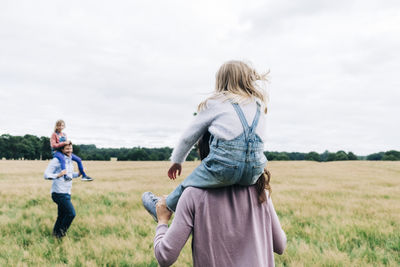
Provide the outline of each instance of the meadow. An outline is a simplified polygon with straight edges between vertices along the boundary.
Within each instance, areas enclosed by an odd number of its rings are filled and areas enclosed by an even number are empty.
[[[67,235],[61,242],[53,238],[51,234],[57,211],[56,204],[52,202],[50,195],[51,181],[43,180],[43,173],[48,161],[10,161],[0,160],[0,266],[158,266],[153,254],[153,240],[156,224],[142,207],[140,198],[143,191],[152,191],[158,194],[168,194],[199,162],[184,163],[182,177],[176,181],[171,181],[165,176],[170,162],[84,162],[89,174],[96,179],[92,182],[73,181],[72,199],[77,215]],[[272,199],[288,239],[287,249],[282,256],[275,255],[276,266],[400,266],[400,162],[345,161],[324,163],[297,161],[269,162],[269,168],[272,174]],[[175,266],[191,266],[191,252],[189,239]]]

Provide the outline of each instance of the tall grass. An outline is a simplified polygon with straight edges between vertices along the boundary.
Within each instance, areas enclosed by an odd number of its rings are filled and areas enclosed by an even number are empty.
[[[51,182],[42,179],[47,162],[40,161],[0,161],[0,266],[158,266],[153,254],[153,239],[156,225],[142,207],[140,199],[142,192],[150,190],[159,194],[168,194],[180,181],[171,181],[165,176],[169,162],[84,162],[89,174],[96,179],[92,182],[73,181],[72,199],[77,215],[66,237],[61,242],[50,236],[56,216],[57,208],[50,198]],[[273,201],[288,239],[288,248],[282,256],[276,256],[276,266],[400,266],[400,162],[336,162],[326,163],[304,162],[272,162],[268,165],[272,173]],[[175,266],[191,266],[191,249],[188,241]],[[183,178],[196,166],[197,162],[184,164]]]

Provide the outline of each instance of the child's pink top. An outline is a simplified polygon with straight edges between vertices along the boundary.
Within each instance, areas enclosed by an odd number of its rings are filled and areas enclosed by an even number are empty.
[[[53,132],[53,133],[50,139],[51,148],[56,149],[65,145],[67,143],[64,141],[65,142],[60,142],[60,138],[63,137],[65,138],[63,139],[67,140],[67,137],[65,133],[61,132],[62,133]]]

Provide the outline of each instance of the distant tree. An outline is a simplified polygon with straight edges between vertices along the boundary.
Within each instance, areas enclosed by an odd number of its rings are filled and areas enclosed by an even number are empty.
[[[11,148],[11,145],[13,141],[14,136],[13,138],[11,135],[7,134],[3,134],[1,135],[2,145],[2,153],[1,151],[2,157],[3,157],[7,159],[12,159],[13,157],[13,152]]]
[[[73,153],[78,156],[81,157],[81,149],[80,145],[77,145],[73,144]]]
[[[127,154],[120,153],[118,157],[117,158],[118,161],[127,161],[128,159]]]
[[[327,156],[326,162],[327,161],[336,161],[337,160],[336,157],[336,153],[331,153],[329,152]]]
[[[382,158],[384,154],[384,152],[381,152],[377,153],[371,154],[367,156],[367,160],[382,160]]]
[[[1,135],[0,138],[0,158],[1,160],[4,156],[5,158],[6,152],[5,154],[6,148],[6,142],[3,137],[3,135]]]
[[[35,158],[35,153],[33,144],[27,143],[28,142],[23,142],[18,144],[17,145],[18,151],[21,156],[21,158],[23,158],[26,160],[34,160]]]
[[[265,151],[264,154],[269,161],[271,161],[275,160],[276,156],[276,153],[275,152],[271,152]]]
[[[308,153],[305,156],[305,160],[314,161],[320,161],[320,155],[316,152],[313,151]]]
[[[36,136],[27,134],[28,135],[24,135],[22,139],[22,143],[24,148],[22,152],[24,158],[29,160],[40,159],[41,151],[41,144],[40,140],[41,139]]]
[[[11,136],[11,137],[9,140],[9,144],[8,148],[10,153],[11,153],[11,159],[22,159],[23,157],[23,153],[25,149],[25,145],[22,142],[22,137],[20,136]]]
[[[51,159],[53,157],[52,154],[50,146],[50,139],[47,137],[42,136],[40,139],[41,147],[41,159],[44,160]],[[75,151],[74,152],[75,154]]]
[[[140,148],[135,148],[128,152],[128,159],[131,160],[141,160],[139,161],[145,160],[149,160],[148,154],[142,149]]]
[[[278,153],[277,158],[276,156],[275,160],[282,161],[286,161],[290,160],[290,158],[286,152],[280,152],[282,153]]]
[[[385,161],[397,161],[398,159],[393,155],[383,155],[382,160]]]
[[[295,152],[291,152],[286,154],[289,156],[290,160],[305,160],[305,155],[306,155],[305,153]]]
[[[358,157],[352,152],[348,152],[347,157],[348,155],[348,160],[358,160]]]
[[[101,161],[105,160],[105,156],[103,152],[102,154],[101,151],[96,151],[98,152],[95,152],[93,156],[93,160],[101,160]]]
[[[383,158],[382,156],[382,160],[400,160],[400,153],[399,151],[391,150],[385,152]]]
[[[341,150],[337,152],[336,153],[335,160],[339,161],[348,160],[348,156],[347,156],[346,152],[345,152]]]
[[[325,150],[320,156],[320,161],[324,162],[328,161],[328,160],[330,153],[328,150]]]

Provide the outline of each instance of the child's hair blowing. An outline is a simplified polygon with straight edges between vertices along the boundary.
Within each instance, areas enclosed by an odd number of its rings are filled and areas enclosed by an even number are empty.
[[[55,133],[57,131],[57,127],[63,124],[65,125],[65,124],[64,120],[59,119],[59,120],[56,121],[54,131]]]
[[[256,81],[267,81],[267,77],[268,73],[260,74],[256,72],[256,70],[249,65],[242,61],[233,60],[225,63],[221,66],[216,75],[215,91],[213,95],[199,104],[198,109],[200,112],[206,105],[207,100],[219,97],[219,96],[224,95],[234,102],[238,103],[251,97],[255,97],[261,100],[266,107],[268,99],[265,91],[256,85]],[[265,107],[265,113],[268,111]]]

